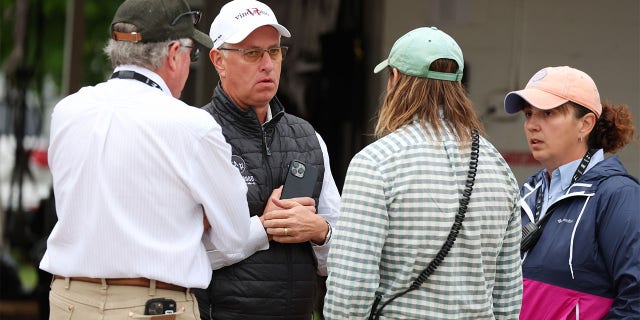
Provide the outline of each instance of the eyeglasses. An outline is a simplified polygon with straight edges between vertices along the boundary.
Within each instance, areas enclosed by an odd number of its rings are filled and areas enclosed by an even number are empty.
[[[194,27],[200,20],[201,18],[201,11],[188,11],[190,12],[186,12],[179,15],[172,21],[170,25],[173,26],[179,21],[182,17],[190,15],[192,16],[193,23]]]
[[[181,47],[191,48],[190,54],[190,58],[191,62],[196,62],[199,58],[199,48],[194,46],[181,45]]]
[[[245,61],[250,63],[254,63],[260,60],[266,52],[273,61],[280,61],[284,59],[287,53],[288,47],[284,46],[266,49],[262,49],[254,48],[250,49],[228,48],[219,48],[218,50],[236,51],[239,52]]]

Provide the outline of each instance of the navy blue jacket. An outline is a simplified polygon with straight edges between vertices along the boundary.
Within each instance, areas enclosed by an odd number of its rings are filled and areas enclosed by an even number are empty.
[[[598,163],[573,184],[564,195],[548,208],[556,208],[543,226],[542,235],[535,246],[523,255],[523,269],[524,287],[521,319],[558,319],[573,318],[579,315],[578,319],[621,319],[640,318],[640,185],[637,179],[629,175],[617,157],[613,156]],[[531,221],[535,210],[536,196],[545,176],[543,169],[526,181],[521,188],[522,222],[523,226]]]

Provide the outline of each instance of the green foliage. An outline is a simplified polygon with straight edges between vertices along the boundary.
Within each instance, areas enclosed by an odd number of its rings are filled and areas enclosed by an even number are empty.
[[[16,1],[26,1],[28,5],[27,26],[25,48],[25,52],[21,66],[32,72],[34,76],[31,89],[40,92],[43,79],[51,78],[59,89],[62,84],[62,77],[64,65],[67,6],[72,4],[72,0],[0,0],[0,14],[2,18],[0,24],[0,63],[5,71],[9,66],[6,62],[14,47],[14,34],[16,19]],[[83,68],[82,85],[90,85],[103,81],[111,69],[110,63],[102,51],[108,39],[108,32],[111,19],[121,1],[85,0],[84,17]]]
[[[103,51],[103,49],[106,45],[109,38],[109,30],[112,19],[115,12],[122,1],[103,1],[98,0],[87,2],[85,10],[87,17],[92,17],[91,22],[87,19],[86,24],[85,47],[84,45],[85,55],[85,73],[83,83],[88,84],[93,84],[104,81],[112,69],[111,65]]]

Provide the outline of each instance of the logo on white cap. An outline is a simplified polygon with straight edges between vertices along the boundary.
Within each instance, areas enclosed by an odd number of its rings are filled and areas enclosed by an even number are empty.
[[[273,27],[279,32],[281,36],[290,37],[290,32],[283,26],[279,24],[272,10],[267,6],[261,2],[252,0],[234,0],[224,5],[214,20],[211,26],[209,35],[213,41],[213,47],[218,48],[224,43],[238,43],[245,39],[248,35],[256,29],[262,26],[269,25]]]
[[[246,11],[244,11],[240,12],[236,17],[235,15],[235,19],[240,19],[247,16],[264,15],[270,16],[268,15],[270,14],[266,11],[262,10],[259,8],[247,8]]]

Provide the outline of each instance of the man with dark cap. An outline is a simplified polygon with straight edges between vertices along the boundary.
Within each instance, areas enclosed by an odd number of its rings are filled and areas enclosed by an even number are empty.
[[[49,155],[55,193],[58,221],[49,238],[47,250],[39,267],[54,275],[50,293],[51,319],[126,319],[145,314],[165,314],[161,318],[199,319],[198,307],[191,288],[207,288],[212,272],[209,258],[216,257],[218,266],[230,265],[268,247],[268,238],[259,218],[249,216],[244,180],[230,161],[231,151],[214,119],[203,110],[191,107],[178,100],[188,76],[190,63],[197,58],[197,44],[211,49],[213,43],[208,36],[195,29],[201,12],[191,10],[185,0],[127,0],[118,8],[111,26],[111,38],[105,50],[115,68],[110,80],[91,87],[86,87],[58,102],[52,114]],[[212,225],[205,230],[203,215]],[[205,246],[212,251],[208,257]]]

